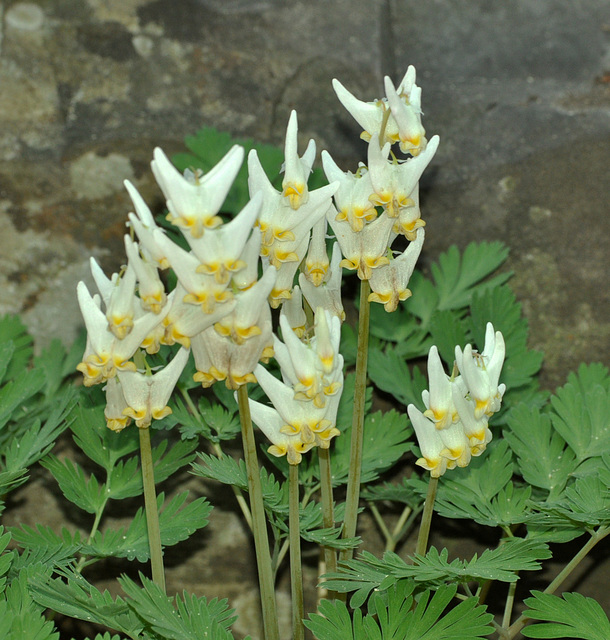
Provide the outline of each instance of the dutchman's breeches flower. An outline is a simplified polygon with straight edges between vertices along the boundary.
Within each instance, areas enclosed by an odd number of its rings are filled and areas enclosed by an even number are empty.
[[[456,365],[461,375],[446,376],[436,345],[429,350],[428,369],[430,390],[422,392],[422,398],[427,409],[422,415],[412,404],[408,409],[423,456],[416,463],[431,471],[433,477],[442,476],[446,469],[469,464],[471,457],[481,455],[492,438],[488,425],[488,418],[499,409],[505,385],[498,383],[505,352],[504,341],[501,332],[495,332],[492,325],[488,323],[483,354],[474,353],[470,344],[463,350],[456,346]]]
[[[345,319],[345,314],[342,302],[341,292],[342,270],[340,264],[342,259],[341,250],[338,242],[334,242],[333,245],[330,266],[325,279],[319,286],[315,286],[302,272],[299,276],[299,282],[303,295],[312,309],[320,307],[338,317],[342,323]]]
[[[393,220],[384,213],[358,232],[354,232],[347,222],[340,222],[335,219],[334,212],[329,212],[327,216],[328,221],[334,232],[344,257],[340,264],[341,267],[356,270],[360,279],[367,280],[371,278],[373,270],[389,263],[387,252],[388,247],[393,239],[392,234]]]
[[[400,256],[390,259],[389,263],[373,270],[370,279],[370,285],[372,292],[369,296],[368,300],[383,304],[386,311],[391,312],[395,311],[399,302],[405,300],[412,295],[408,288],[408,284],[422,249],[425,236],[424,229],[420,228],[417,232],[415,239]]]
[[[235,306],[233,312],[225,316],[212,327],[194,337],[191,342],[197,371],[193,378],[205,388],[217,381],[225,380],[226,387],[236,389],[243,384],[256,381],[253,371],[260,359],[267,361],[273,353],[273,342],[271,314],[267,298],[275,282],[276,268],[269,266],[259,281],[243,291],[236,290],[234,297]]]
[[[123,414],[134,419],[138,428],[145,428],[149,427],[153,419],[160,420],[172,412],[167,403],[190,355],[188,350],[181,348],[168,365],[153,375],[130,371],[120,372],[118,375],[126,404]]]
[[[370,198],[374,193],[368,170],[363,164],[354,175],[350,172],[343,172],[336,164],[327,151],[322,151],[321,155],[324,171],[329,182],[339,182],[339,187],[334,196],[336,209],[335,220],[348,223],[354,232],[361,231],[366,223],[372,222],[377,216],[377,212]]]
[[[421,90],[415,83],[415,69],[410,65],[401,82],[396,89],[388,76],[384,78],[386,97],[372,102],[364,102],[356,98],[337,80],[333,80],[333,87],[339,99],[343,105],[364,130],[361,136],[364,140],[370,141],[372,136],[376,135],[381,138],[384,144],[399,142],[401,151],[416,156],[426,147],[425,132],[421,123]]]
[[[187,171],[183,177],[159,147],[154,150],[154,159],[151,166],[157,182],[166,197],[169,212],[167,219],[195,238],[201,237],[206,229],[216,228],[223,220],[217,215],[242,164],[244,157],[244,149],[235,144],[213,169],[204,175]]]
[[[136,370],[135,364],[130,360],[147,336],[163,319],[168,310],[168,306],[158,314],[149,312],[134,321],[132,329],[125,337],[121,339],[108,329],[108,321],[101,309],[101,299],[97,296],[91,296],[84,282],[79,282],[77,289],[78,302],[87,328],[87,344],[83,360],[76,368],[84,374],[84,385],[89,386],[103,382],[116,375],[117,371]]]
[[[483,352],[479,354],[470,345],[466,345],[463,352],[458,346],[455,350],[455,356],[458,367],[472,399],[475,403],[474,415],[476,420],[480,420],[484,416],[489,416],[499,410],[506,386],[498,383],[505,356],[505,343],[500,331],[495,332],[492,324],[488,323],[486,328],[485,345]]]
[[[368,149],[368,167],[374,194],[371,198],[373,204],[382,206],[387,214],[393,218],[399,217],[402,210],[413,207],[415,203],[411,196],[421,176],[436,152],[440,141],[439,136],[434,136],[428,144],[425,150],[416,157],[400,161],[388,161],[388,155],[390,151],[390,144],[386,144],[383,148],[379,147],[378,139],[375,135],[371,140]]]

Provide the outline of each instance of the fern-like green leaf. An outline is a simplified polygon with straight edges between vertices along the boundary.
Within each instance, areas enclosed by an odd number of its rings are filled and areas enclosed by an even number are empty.
[[[543,593],[538,591],[532,591],[533,597],[525,599],[525,603],[528,608],[524,613],[526,618],[543,622],[525,627],[521,632],[525,637],[534,638],[555,639],[576,638],[586,640],[607,640],[610,636],[610,621],[597,601],[577,593],[564,593],[562,597]]]

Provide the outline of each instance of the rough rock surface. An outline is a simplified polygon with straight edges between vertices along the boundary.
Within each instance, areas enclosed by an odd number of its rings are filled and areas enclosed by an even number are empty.
[[[502,240],[511,246],[512,285],[531,323],[531,345],[546,352],[543,384],[554,389],[582,361],[610,361],[610,335],[608,169],[610,165],[610,9],[607,0],[514,0],[492,3],[485,0],[406,2],[395,0],[65,0],[0,1],[0,313],[20,312],[41,346],[57,335],[69,344],[81,324],[74,292],[77,281],[87,277],[88,256],[95,255],[107,270],[115,270],[123,259],[122,236],[130,203],[121,181],[130,178],[154,209],[164,206],[148,166],[155,146],[162,146],[169,154],[182,149],[183,137],[206,125],[266,142],[281,142],[290,109],[298,109],[302,139],[312,137],[345,168],[354,168],[364,151],[357,126],[335,98],[329,81],[336,76],[355,94],[370,100],[381,93],[383,74],[399,79],[409,63],[417,66],[427,132],[441,135],[441,147],[422,182],[422,210],[428,224],[424,263],[454,242],[462,246],[472,240]],[[243,582],[250,555],[249,544],[232,511],[219,531],[209,530],[207,543],[194,552],[186,576],[178,564],[169,586],[231,597],[233,605],[249,606],[254,582]],[[210,565],[229,529],[233,543],[221,571]],[[596,593],[595,572],[579,586]],[[236,570],[230,568],[238,548],[243,556]]]

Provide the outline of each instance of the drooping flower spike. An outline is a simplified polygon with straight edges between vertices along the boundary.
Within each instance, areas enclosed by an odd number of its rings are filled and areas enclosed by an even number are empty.
[[[482,354],[475,353],[469,344],[463,350],[456,346],[456,362],[460,375],[447,376],[435,345],[429,350],[428,369],[430,390],[422,392],[422,398],[427,409],[423,414],[412,405],[407,408],[414,427],[423,457],[416,463],[431,471],[432,477],[437,477],[455,466],[466,466],[473,456],[480,456],[493,436],[488,427],[489,416],[500,409],[501,400],[506,387],[498,382],[504,358],[504,340],[500,332],[494,332],[492,324],[488,323],[486,333],[485,348]]]
[[[474,415],[476,420],[480,420],[484,416],[488,416],[498,411],[506,388],[504,384],[498,384],[505,355],[505,343],[501,332],[495,332],[492,324],[488,323],[486,327],[485,344],[483,352],[479,354],[470,345],[466,345],[463,351],[456,345],[455,354],[456,362],[471,396],[476,405]]]
[[[410,65],[401,82],[396,89],[388,76],[383,79],[387,97],[370,102],[365,102],[358,99],[345,88],[338,80],[334,79],[332,84],[337,96],[343,105],[364,130],[360,136],[365,140],[370,141],[372,136],[376,135],[382,138],[384,144],[399,142],[401,150],[405,153],[410,153],[414,156],[418,155],[426,146],[425,132],[421,124],[421,91],[415,83],[415,69]]]

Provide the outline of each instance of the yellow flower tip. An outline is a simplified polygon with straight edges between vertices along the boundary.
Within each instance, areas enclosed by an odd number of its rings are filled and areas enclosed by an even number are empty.
[[[332,383],[328,385],[323,388],[323,393],[328,396],[330,396],[334,395],[339,391],[340,391],[342,387],[342,383],[337,381]]]
[[[248,327],[236,327],[234,339],[237,344],[242,344],[248,339],[262,334],[262,329],[257,325],[253,325]]]
[[[106,420],[107,427],[111,430],[115,432],[119,432],[123,430],[131,421],[130,417],[125,417],[121,419],[117,418],[107,419]]]
[[[359,268],[360,258],[356,257],[351,259],[349,258],[345,258],[340,261],[339,266],[343,268],[348,268],[346,269],[354,270]]]
[[[284,445],[271,445],[267,450],[269,454],[274,456],[277,457],[281,457],[287,454],[287,447]]]
[[[319,408],[323,408],[327,405],[325,399],[322,394],[316,394],[314,398],[313,399],[313,403],[315,407]]]
[[[288,435],[296,435],[300,433],[301,431],[301,425],[297,424],[285,424],[280,428],[280,432],[285,434]]]
[[[276,246],[273,250],[273,256],[270,260],[273,265],[279,268],[281,265],[281,263],[292,262],[298,262],[299,258],[295,251],[288,251],[282,250]]]
[[[223,221],[221,217],[216,215],[214,215],[207,219],[203,222],[204,227],[208,229],[214,229],[222,225]]]
[[[166,406],[165,407],[157,409],[152,409],[152,415],[153,419],[158,420],[160,420],[171,414],[172,414],[172,409],[170,407]]]
[[[224,337],[228,337],[231,335],[232,331],[232,327],[230,324],[229,326],[225,325],[220,322],[218,322],[214,324],[214,328],[216,332],[220,335]]]
[[[273,289],[269,296],[269,303],[272,308],[278,308],[284,299],[291,299],[292,295],[289,289]]]
[[[443,459],[440,457],[434,460],[422,457],[417,460],[415,464],[431,472],[431,477],[438,478],[444,474],[447,467],[443,463]]]
[[[386,192],[375,192],[369,196],[369,200],[373,206],[380,206],[385,208],[391,206],[393,198],[392,192]]]
[[[291,208],[294,210],[298,209],[303,204],[305,204],[306,199],[305,184],[298,183],[287,183],[283,190],[282,195],[288,199]]]
[[[193,380],[201,383],[202,387],[207,388],[214,384],[215,382],[220,381],[225,379],[227,374],[219,371],[216,367],[212,366],[207,372],[201,371],[198,370],[193,376]]]
[[[226,387],[230,389],[235,390],[247,383],[255,383],[257,380],[253,373],[248,373],[241,375],[236,375],[229,373],[225,380]]]
[[[109,319],[108,328],[115,336],[117,339],[122,340],[132,331],[134,323],[133,320],[133,316],[129,315],[130,316],[114,316]]]
[[[113,372],[106,377],[113,377],[117,371],[129,371],[136,372],[137,368],[134,362],[130,361],[125,361],[116,357],[113,359],[114,363],[114,367],[116,371]]]
[[[306,329],[305,324],[301,326],[292,328],[293,331],[298,338],[302,338],[305,334],[306,333]]]
[[[274,355],[274,350],[273,346],[268,346],[264,348],[262,353],[260,359],[262,362],[267,363]]]
[[[328,270],[327,266],[320,265],[319,263],[313,263],[308,261],[306,264],[306,270],[310,280],[314,285],[314,286],[318,287],[323,284],[325,278]]]

